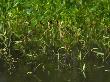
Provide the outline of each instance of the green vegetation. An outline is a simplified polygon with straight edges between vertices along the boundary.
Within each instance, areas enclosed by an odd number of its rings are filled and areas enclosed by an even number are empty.
[[[23,74],[26,75],[25,77],[36,80],[32,82],[34,82],[39,81],[37,82],[42,82],[44,78],[48,78],[47,76],[54,74],[57,72],[60,73],[67,71],[69,73],[62,74],[65,76],[62,76],[63,82],[73,82],[73,79],[68,80],[68,75],[72,77],[74,76],[79,79],[83,79],[84,80],[88,78],[89,72],[92,72],[92,70],[97,70],[102,69],[105,71],[109,71],[109,67],[110,63],[109,61],[110,57],[110,1],[108,0],[0,0],[0,57],[1,65],[0,69],[5,71],[9,76],[10,78],[15,75],[16,77],[20,77],[20,75],[22,75],[21,77],[24,78]],[[58,81],[47,81],[50,82],[61,82],[60,80]],[[74,71],[73,75],[68,71]],[[76,79],[76,81],[74,82],[80,82],[80,81]],[[78,75],[82,76],[78,78]],[[18,81],[13,81],[16,82],[20,82]],[[28,80],[29,82],[32,80]],[[51,75],[50,80],[52,77]]]

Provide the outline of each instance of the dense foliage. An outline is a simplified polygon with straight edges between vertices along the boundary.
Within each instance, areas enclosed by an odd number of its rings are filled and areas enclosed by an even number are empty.
[[[54,75],[53,70],[56,71],[56,70],[60,72],[75,69],[81,76],[82,74],[82,78],[86,78],[89,71],[93,69],[98,69],[107,67],[110,63],[109,61],[110,57],[110,22],[110,1],[108,0],[0,0],[0,58],[1,64],[0,69],[2,69],[8,73],[10,75],[16,75],[17,72],[22,70],[21,74],[27,74],[27,75],[31,74],[34,75],[33,78],[36,74],[44,72],[48,75],[52,72]],[[38,79],[40,76],[36,76],[36,77],[38,81],[43,78]],[[28,77],[32,78],[32,76],[31,75]],[[46,76],[45,74],[44,77]]]

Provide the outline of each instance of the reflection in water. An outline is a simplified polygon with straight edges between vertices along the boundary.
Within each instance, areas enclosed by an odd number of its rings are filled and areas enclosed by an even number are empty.
[[[0,73],[0,82],[7,82],[7,79],[5,75],[1,72]]]
[[[87,73],[86,72],[87,77],[85,82],[110,82],[110,72],[106,72],[105,69],[107,68],[103,67],[105,68],[94,69],[92,66],[91,70],[89,69]]]
[[[60,71],[62,70],[52,69],[48,70],[50,69],[41,70],[43,69],[38,69],[34,72],[29,72],[29,70],[25,68],[30,68],[25,66],[19,66],[21,67],[17,70],[16,71],[16,72],[9,76],[8,81],[9,82],[80,82],[81,77],[80,79],[78,73],[81,73],[77,71],[79,70],[75,68],[71,69],[67,69]]]
[[[86,70],[85,75],[86,73],[86,78],[84,78],[83,74],[81,72],[77,67],[73,67],[72,69],[64,69],[60,70],[50,69],[51,70],[47,69],[43,70],[41,69],[37,69],[37,70],[33,72],[34,71],[30,71],[29,67],[24,65],[22,66],[20,66],[12,75],[7,75],[9,74],[4,73],[5,71],[2,72],[1,69],[0,70],[1,71],[0,74],[0,82],[110,82],[110,71],[106,71],[104,70],[109,70],[108,67],[95,68],[92,66],[88,66],[88,68]],[[6,77],[8,76],[8,78]]]
[[[25,74],[27,73],[24,74],[20,73],[22,74],[16,73],[16,75],[10,76],[12,78],[8,79],[11,81],[9,82],[26,82],[24,81],[29,82],[80,82],[78,80],[80,79],[75,75],[76,74],[72,72],[74,71],[62,71],[64,72],[58,71],[49,71],[51,72],[47,71],[37,71],[37,73],[33,74],[34,73],[30,74]]]
[[[76,71],[72,70],[68,70],[66,71],[67,70],[61,71],[55,70],[51,71],[45,70],[47,71],[38,71],[35,73],[26,74],[26,73],[20,71],[10,76],[9,75],[8,82],[110,82],[110,72],[106,72],[105,73],[104,68],[101,69],[89,70],[86,72],[86,77],[88,77],[84,79],[83,74],[81,74],[80,70],[79,73],[77,69],[77,71],[75,70]],[[6,75],[4,75],[0,73],[0,82],[7,82],[7,80],[5,76]]]

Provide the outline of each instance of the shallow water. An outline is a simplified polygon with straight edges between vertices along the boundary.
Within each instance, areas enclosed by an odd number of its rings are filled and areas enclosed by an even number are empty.
[[[23,72],[19,72],[15,73],[14,74],[9,76],[2,73],[0,73],[0,82],[110,82],[110,73],[109,71],[105,71],[104,68],[99,69],[91,70],[90,70],[86,72],[86,77],[85,79],[83,75],[80,71],[76,70],[78,71],[71,70],[63,71],[57,71],[59,70],[55,71],[56,70],[52,71],[47,71],[49,70],[42,71],[38,71],[35,73],[33,73],[27,74]]]
[[[47,69],[43,70],[40,68],[35,71],[30,71],[29,68],[30,67],[28,67],[24,65],[25,66],[21,66],[15,71],[10,75],[5,71],[1,71],[0,74],[0,82],[110,82],[110,73],[109,66],[105,67],[106,66],[98,67],[88,66],[88,67],[85,72],[86,78],[84,76],[82,72],[80,71],[82,70],[77,69],[77,66],[76,68],[74,67],[71,69],[64,69],[60,70],[54,69],[49,69],[51,70]],[[2,67],[0,70],[3,70]]]

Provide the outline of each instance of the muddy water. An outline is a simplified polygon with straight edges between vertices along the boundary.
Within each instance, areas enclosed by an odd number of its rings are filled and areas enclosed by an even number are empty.
[[[86,78],[84,78],[82,73],[81,72],[77,70],[78,71],[71,70],[57,71],[59,70],[55,71],[56,70],[52,71],[47,71],[49,70],[41,71],[42,70],[35,72],[37,73],[31,73],[29,74],[28,72],[28,74],[24,72],[19,71],[19,72],[14,73],[14,74],[7,77],[8,76],[2,73],[0,73],[0,82],[110,82],[110,73],[109,71],[105,71],[105,68],[100,68],[102,69],[88,70],[86,73]]]
[[[0,68],[1,72],[0,70],[0,82],[110,82],[110,73],[109,66],[105,67],[106,66],[98,67],[88,66],[88,68],[86,68],[85,75],[86,73],[86,78],[84,78],[84,76],[82,72],[80,71],[82,70],[77,69],[77,66],[76,68],[74,67],[71,69],[64,69],[60,70],[54,69],[47,69],[43,70],[40,68],[35,71],[30,71],[30,69],[29,69],[30,67],[28,67],[24,65],[25,66],[21,66],[15,71],[10,75],[6,73],[8,72],[4,71],[6,70],[2,71],[3,69],[4,68]]]
[[[8,82],[7,79],[7,77],[4,73],[0,72],[0,82]]]

